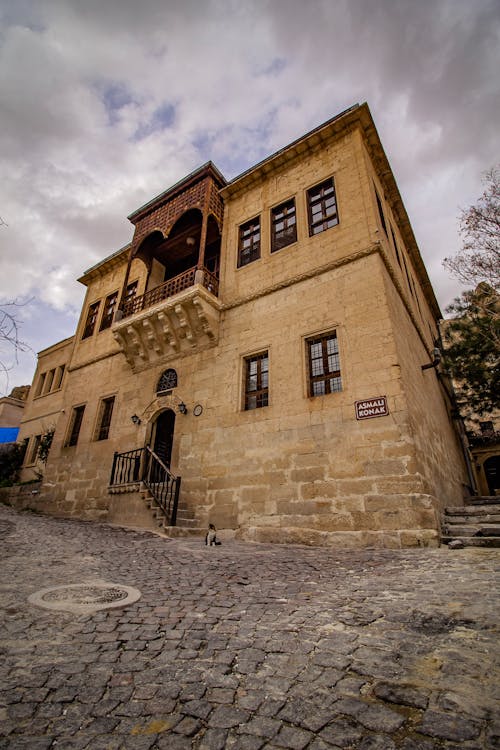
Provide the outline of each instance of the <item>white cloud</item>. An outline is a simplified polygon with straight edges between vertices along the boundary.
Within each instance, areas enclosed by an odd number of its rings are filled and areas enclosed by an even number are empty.
[[[85,0],[10,0],[0,10],[0,46],[1,158],[0,215],[9,226],[0,228],[0,298],[34,297],[44,310],[58,310],[62,324],[57,334],[70,335],[75,311],[83,295],[75,281],[81,272],[129,241],[133,231],[125,216],[210,157],[229,178],[357,101],[368,101],[391,163],[438,297],[444,306],[459,288],[441,269],[441,259],[459,248],[456,219],[460,207],[474,202],[481,192],[480,174],[498,160],[500,9],[497,0],[397,0],[335,0],[205,0]],[[45,338],[30,328],[33,349]]]

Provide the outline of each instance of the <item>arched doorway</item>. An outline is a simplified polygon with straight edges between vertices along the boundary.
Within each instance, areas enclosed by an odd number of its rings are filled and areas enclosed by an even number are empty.
[[[167,409],[159,414],[154,424],[151,441],[152,449],[169,469],[170,467],[174,434],[175,414],[173,410]]]
[[[500,489],[500,456],[491,456],[484,461],[483,468],[487,483],[490,495],[495,495],[496,491]]]

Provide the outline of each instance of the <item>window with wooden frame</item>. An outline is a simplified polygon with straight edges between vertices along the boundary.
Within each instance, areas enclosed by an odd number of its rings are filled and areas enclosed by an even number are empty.
[[[340,368],[340,360],[337,336],[334,331],[307,340],[308,362],[308,392],[311,397],[342,391],[342,384]]]
[[[104,303],[104,307],[99,331],[101,331],[110,327],[111,327],[118,299],[118,291],[116,291],[111,294],[107,296]]]
[[[322,232],[338,224],[339,223],[334,182],[333,178],[329,178],[320,184],[312,188],[307,191],[307,197],[309,221],[309,235],[312,236]]]
[[[115,400],[115,395],[101,400],[99,409],[95,439],[97,441],[108,439],[113,409]]]
[[[81,405],[73,408],[71,416],[67,439],[65,445],[67,447],[75,446],[77,444],[84,414],[85,409],[85,405]]]
[[[247,222],[239,227],[238,263],[238,267],[242,267],[260,258],[260,240],[261,236],[260,225],[260,216]]]
[[[27,454],[27,459],[25,465],[34,465],[37,461],[40,448],[41,441],[42,435],[37,435],[33,437],[31,445],[29,446],[29,450]]]
[[[269,394],[268,385],[269,363],[267,351],[260,354],[245,358],[245,393],[244,406],[245,410],[251,410],[263,407],[268,406],[268,396]]]
[[[83,339],[87,338],[93,335],[97,321],[98,313],[100,305],[100,301],[98,301],[89,306],[87,317],[83,333],[82,338]]]
[[[132,282],[127,285],[124,300],[124,302],[127,302],[131,300],[136,296],[138,286],[138,282],[137,280],[133,282]]]
[[[288,201],[276,207],[271,210],[271,252],[275,252],[297,241],[296,210],[294,197]]]

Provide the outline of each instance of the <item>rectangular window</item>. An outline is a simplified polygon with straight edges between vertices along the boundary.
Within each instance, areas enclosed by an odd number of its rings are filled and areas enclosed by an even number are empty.
[[[285,203],[271,210],[271,252],[275,252],[288,245],[296,242],[297,237],[295,199],[291,199]]]
[[[82,337],[82,339],[88,338],[93,334],[97,320],[100,303],[99,301],[90,305]]]
[[[339,222],[337,209],[336,196],[333,178],[329,179],[307,191],[307,197],[309,217],[309,235],[312,236],[322,232],[338,224]]]
[[[342,389],[338,343],[336,332],[332,332],[307,340],[309,364],[309,396],[318,396],[341,391]]]
[[[55,390],[59,389],[61,386],[64,375],[65,370],[65,366],[63,363],[58,369],[53,388]]]
[[[99,331],[101,331],[110,327],[111,327],[117,303],[118,297],[118,290],[106,297]]]
[[[131,300],[136,296],[138,286],[138,282],[137,280],[133,282],[132,282],[127,285],[126,290],[124,301],[125,302],[127,302]]]
[[[98,441],[107,439],[108,438],[114,404],[115,400],[115,396],[106,398],[101,401],[95,439]]]
[[[39,380],[37,386],[35,394],[35,397],[41,396],[47,374],[46,372],[41,374],[40,375]]]
[[[41,435],[37,435],[33,437],[33,439],[27,457],[26,465],[31,465],[37,462],[41,441]]]
[[[260,217],[258,217],[240,226],[239,231],[238,268],[242,267],[260,258]]]
[[[72,412],[68,437],[66,444],[67,447],[76,445],[78,441],[81,426],[85,409],[85,405],[81,405],[73,408],[73,412]]]
[[[269,405],[268,404],[268,353],[266,352],[259,355],[251,357],[245,359],[245,410],[251,410]]]
[[[375,190],[378,211],[380,220],[386,237],[388,237],[387,224],[386,226],[385,216],[383,210],[382,203],[377,191]]]

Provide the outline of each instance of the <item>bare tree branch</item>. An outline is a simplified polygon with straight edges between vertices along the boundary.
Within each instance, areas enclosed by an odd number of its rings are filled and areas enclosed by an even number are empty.
[[[443,265],[458,279],[465,284],[475,286],[485,281],[498,292],[500,288],[500,165],[485,173],[483,180],[486,187],[476,205],[462,211],[460,217],[460,231],[463,237],[463,244],[461,249],[456,255],[444,260]]]

